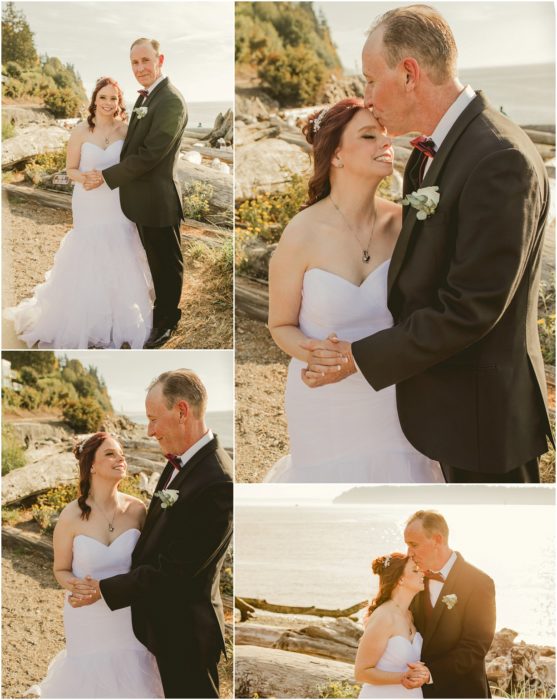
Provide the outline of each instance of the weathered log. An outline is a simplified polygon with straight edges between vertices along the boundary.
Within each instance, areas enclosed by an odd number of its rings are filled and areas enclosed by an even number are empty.
[[[35,188],[23,185],[2,184],[2,189],[7,193],[9,197],[14,196],[18,196],[38,203],[42,205],[60,209],[71,210],[71,196],[67,193]]]
[[[187,187],[195,182],[201,182],[209,184],[213,187],[213,192],[209,199],[209,202],[212,208],[218,211],[227,211],[232,210],[233,204],[233,178],[231,174],[225,174],[217,171],[206,165],[197,165],[189,162],[181,158],[178,162],[178,177],[183,186]]]
[[[277,643],[281,637],[287,630],[282,627],[276,627],[268,625],[246,624],[237,624],[235,630],[235,645],[250,645],[269,648],[275,648]]]
[[[233,154],[232,150],[223,148],[221,149],[197,145],[197,143],[189,143],[187,146],[188,150],[193,150],[208,158],[218,158],[222,161],[231,164],[233,163]]]
[[[10,526],[4,525],[2,527],[2,539],[16,545],[22,545],[28,548],[42,553],[51,558],[53,557],[53,548],[52,543],[49,539],[36,537]]]
[[[12,471],[2,478],[2,506],[17,504],[28,497],[38,495],[61,484],[69,484],[75,482],[77,474],[77,463],[73,454],[61,447],[53,448],[38,461]]]
[[[344,609],[332,609],[318,608],[314,606],[297,606],[274,604],[270,603],[263,599],[243,597],[242,600],[255,608],[277,613],[290,614],[309,615],[321,617],[335,617],[333,618],[348,617],[356,613],[368,604],[367,600],[361,602]]]
[[[4,140],[2,150],[2,169],[8,169],[18,164],[26,161],[38,155],[63,149],[70,136],[69,131],[59,126],[54,125],[34,125],[25,127],[12,137]]]
[[[284,650],[313,656],[317,656],[353,664],[355,659],[357,648],[336,641],[315,637],[309,637],[299,632],[290,630],[283,633],[276,643],[276,648]]]
[[[556,142],[555,137],[555,132],[542,131],[530,128],[523,128],[526,133],[535,144],[545,144],[555,146]]]
[[[253,319],[266,323],[268,318],[268,306],[269,300],[268,285],[265,281],[256,280],[237,275],[235,279],[235,298],[236,308],[240,310]]]
[[[235,697],[240,698],[316,698],[323,694],[325,687],[332,683],[347,684],[355,684],[352,665],[337,661],[314,658],[280,650],[272,650],[261,647],[245,646],[236,646],[235,651]]]
[[[240,611],[241,615],[241,623],[246,621],[255,614],[255,609],[253,606],[249,605],[240,597],[236,596],[235,599],[235,607]]]
[[[315,625],[310,625],[297,630],[299,634],[309,637],[317,638],[335,642],[346,645],[350,647],[357,648],[363,629],[360,625],[353,623],[358,631],[357,636],[347,635],[333,625],[325,625],[321,626]]]

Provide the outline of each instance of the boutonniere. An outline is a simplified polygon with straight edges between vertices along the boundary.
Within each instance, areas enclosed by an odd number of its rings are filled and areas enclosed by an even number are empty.
[[[402,206],[411,206],[417,210],[416,218],[423,221],[435,212],[440,199],[439,186],[430,186],[428,187],[420,188],[405,197],[402,201]]]
[[[442,599],[442,601],[446,606],[448,610],[450,610],[457,604],[458,600],[458,598],[456,594],[448,594],[450,595],[445,595]]]
[[[136,115],[137,119],[141,119],[148,114],[148,107],[146,106],[139,106],[141,107],[134,108],[133,111]]]
[[[160,491],[155,492],[154,496],[159,498],[161,501],[161,507],[164,509],[171,507],[178,500],[179,491],[175,489],[165,489]]]

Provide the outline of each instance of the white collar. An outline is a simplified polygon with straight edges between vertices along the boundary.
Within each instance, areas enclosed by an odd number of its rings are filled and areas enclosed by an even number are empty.
[[[153,83],[152,83],[150,87],[146,89],[149,94],[150,95],[157,85],[165,79],[165,76],[161,74],[157,80]]]
[[[470,85],[466,85],[456,99],[445,113],[441,119],[430,137],[433,141],[437,152],[446,137],[458,118],[476,96],[476,94]]]
[[[182,466],[186,465],[189,460],[203,447],[211,441],[214,437],[211,429],[208,429],[206,433],[186,451],[182,455],[178,455],[181,461]]]
[[[451,555],[447,561],[444,565],[439,571],[434,573],[440,573],[444,578],[446,580],[453,566],[457,559],[457,555],[454,550]]]

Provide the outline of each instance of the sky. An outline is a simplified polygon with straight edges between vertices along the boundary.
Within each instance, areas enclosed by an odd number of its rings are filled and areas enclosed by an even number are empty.
[[[24,12],[33,32],[37,52],[59,57],[63,63],[72,63],[82,78],[87,94],[91,94],[93,86],[99,77],[108,75],[114,77],[122,86],[127,102],[135,102],[135,91],[140,87],[136,82],[129,63],[129,47],[135,39],[143,36],[159,39],[165,59],[163,71],[183,94],[187,102],[210,101],[233,101],[233,42],[234,22],[232,2],[205,2],[15,2],[15,7]]]
[[[452,27],[459,51],[459,68],[467,68],[544,63],[554,62],[555,52],[555,14],[552,2],[510,1],[492,2],[470,1],[466,2],[427,2],[442,13]],[[365,34],[377,16],[401,4],[389,2],[315,2],[316,11],[322,10],[326,17],[343,66],[351,72],[361,72],[361,49],[365,40]]]
[[[182,368],[192,369],[199,375],[207,390],[208,396],[208,412],[233,411],[233,350],[174,350],[148,351],[90,350],[55,352],[58,357],[67,356],[71,359],[79,359],[85,367],[92,365],[98,369],[100,375],[106,382],[113,406],[116,411],[126,413],[143,411],[146,390],[151,381],[164,371]]]

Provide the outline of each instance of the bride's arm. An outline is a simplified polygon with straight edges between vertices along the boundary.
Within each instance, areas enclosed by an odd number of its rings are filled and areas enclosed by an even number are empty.
[[[269,305],[268,328],[275,343],[287,354],[304,362],[308,361],[310,353],[300,346],[310,340],[299,328],[299,315],[301,304],[303,279],[308,266],[308,245],[304,230],[293,220],[285,229],[278,245],[271,258],[269,268]]]
[[[73,541],[75,534],[75,524],[80,512],[76,500],[64,508],[54,529],[53,538],[54,561],[53,568],[54,575],[60,586],[71,592],[77,598],[90,597],[90,585],[75,578],[72,571],[73,551]]]
[[[84,184],[86,180],[86,176],[79,169],[81,154],[81,148],[84,138],[84,130],[86,127],[82,124],[78,124],[73,130],[70,136],[67,147],[66,168],[67,177],[77,183]]]
[[[380,613],[376,611],[368,621],[358,647],[355,663],[354,674],[356,682],[378,685],[402,684],[409,672],[391,672],[375,668],[384,653],[389,639],[394,634],[394,626],[390,615]]]

